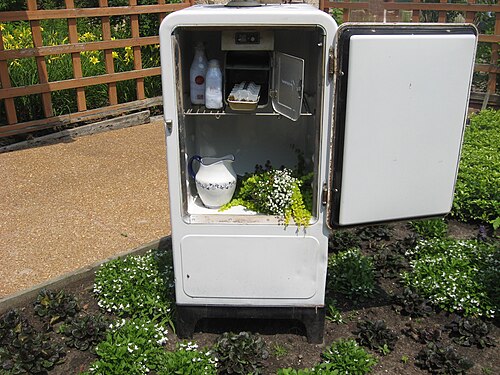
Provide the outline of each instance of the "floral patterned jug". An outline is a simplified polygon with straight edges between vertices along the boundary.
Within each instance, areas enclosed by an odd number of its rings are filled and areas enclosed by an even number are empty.
[[[235,160],[234,155],[230,154],[219,158],[211,157],[202,157],[196,154],[190,158],[188,165],[188,170],[191,177],[195,180],[197,191],[204,205],[209,208],[218,208],[229,202],[232,198],[236,187],[236,174],[233,169],[232,164]],[[200,165],[198,172],[195,174],[193,167],[193,161],[198,161]]]

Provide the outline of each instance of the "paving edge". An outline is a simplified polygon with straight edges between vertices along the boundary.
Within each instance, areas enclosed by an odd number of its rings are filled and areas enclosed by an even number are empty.
[[[103,264],[115,259],[124,258],[132,255],[141,255],[152,249],[166,249],[170,248],[170,236],[166,236],[143,245],[136,248],[105,259],[88,266],[75,270],[24,290],[0,299],[0,315],[9,310],[14,308],[18,308],[27,304],[31,303],[42,289],[61,289],[68,285],[93,276],[96,270]]]

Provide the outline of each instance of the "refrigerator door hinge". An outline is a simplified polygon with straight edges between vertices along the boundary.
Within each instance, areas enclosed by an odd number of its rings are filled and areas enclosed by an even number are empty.
[[[272,100],[273,99],[277,98],[277,90],[275,89],[270,89],[269,92],[269,96]]]
[[[328,199],[328,188],[326,183],[324,183],[322,188],[321,201],[322,205],[327,205]]]
[[[173,122],[174,121],[170,119],[166,119],[165,121],[164,119],[165,131],[166,129],[166,134],[169,135],[172,133]]]
[[[330,80],[333,80],[334,79],[335,69],[335,58],[334,49],[332,45],[329,50],[328,61],[328,76]]]

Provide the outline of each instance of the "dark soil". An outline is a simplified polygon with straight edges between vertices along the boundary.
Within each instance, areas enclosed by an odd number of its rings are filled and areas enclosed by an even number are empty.
[[[321,360],[320,354],[338,338],[356,338],[357,322],[361,320],[385,320],[387,327],[397,333],[398,337],[394,350],[385,356],[372,352],[379,360],[372,373],[377,374],[428,374],[414,365],[415,355],[425,346],[402,332],[410,323],[416,328],[433,328],[444,329],[445,324],[450,323],[454,316],[444,312],[433,312],[429,317],[413,319],[395,312],[393,296],[401,292],[402,288],[397,278],[392,279],[378,278],[378,292],[372,299],[356,303],[348,300],[339,295],[329,296],[336,299],[345,323],[339,325],[326,319],[323,345],[308,344],[304,329],[299,323],[292,321],[262,320],[205,320],[200,322],[192,339],[201,347],[213,345],[219,335],[225,331],[252,331],[260,334],[267,343],[270,355],[264,362],[263,374],[275,374],[278,369],[287,367],[298,368],[312,367]],[[500,352],[498,348],[499,329],[497,320],[492,326],[492,335],[497,341],[497,346],[481,349],[474,347],[461,347],[451,341],[447,331],[443,331],[442,342],[447,345],[452,344],[458,352],[473,361],[474,367],[466,373],[481,375],[500,374]],[[76,374],[87,369],[96,357],[88,351],[82,352],[75,349],[67,350],[65,362],[52,370],[50,374]],[[89,279],[67,286],[66,291],[75,295],[85,311],[96,314],[99,310],[92,294],[93,280]],[[368,255],[373,255],[378,249],[406,236],[410,233],[405,224],[394,224],[390,241],[365,241],[362,245],[363,252]],[[455,238],[474,238],[477,234],[477,226],[469,225],[456,222],[449,222],[449,234]],[[39,318],[34,316],[32,306],[26,306],[20,310],[38,330],[42,328]],[[179,339],[170,332],[167,350],[173,350]],[[54,340],[60,340],[60,336],[53,333]],[[280,356],[276,348],[283,349]]]

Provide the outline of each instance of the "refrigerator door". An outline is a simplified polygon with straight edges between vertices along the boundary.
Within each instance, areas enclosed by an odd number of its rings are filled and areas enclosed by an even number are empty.
[[[335,78],[335,96],[328,215],[328,225],[332,227],[436,216],[448,213],[451,209],[465,123],[477,41],[477,30],[471,25],[346,25],[339,29],[337,36]]]
[[[278,113],[296,122],[300,116],[303,94],[304,68],[304,60],[281,52],[275,52],[274,56],[273,77],[273,81],[271,94],[273,109]]]

